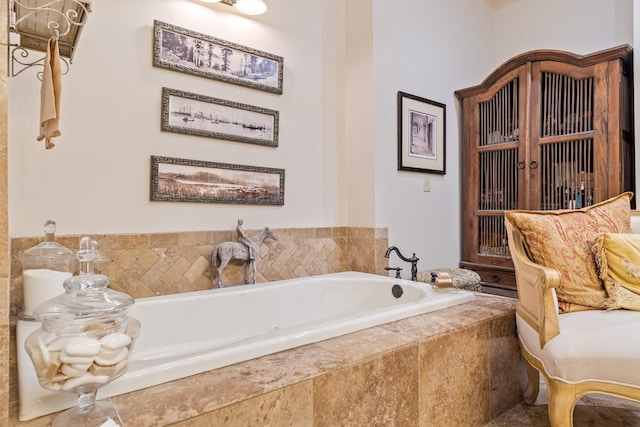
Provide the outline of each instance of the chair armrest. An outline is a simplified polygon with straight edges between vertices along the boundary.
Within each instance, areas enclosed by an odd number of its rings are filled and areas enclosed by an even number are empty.
[[[507,231],[509,248],[515,269],[518,298],[518,302],[516,306],[516,311],[522,319],[538,332],[540,339],[540,348],[543,348],[548,341],[559,334],[558,313],[557,303],[554,289],[560,285],[560,275],[557,270],[534,263],[527,254],[522,236],[505,217],[505,226]]]

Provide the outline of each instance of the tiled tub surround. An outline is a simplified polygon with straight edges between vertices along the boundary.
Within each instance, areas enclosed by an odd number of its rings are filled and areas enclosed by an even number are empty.
[[[109,264],[101,272],[109,276],[112,288],[138,298],[179,293],[213,288],[214,271],[209,265],[212,249],[221,242],[235,240],[235,231],[216,231],[145,234],[90,235],[110,260]],[[353,270],[386,275],[387,259],[383,257],[388,245],[387,229],[340,227],[331,228],[272,229],[278,236],[278,241],[268,240],[261,246],[257,281],[262,282]],[[18,400],[15,335],[16,317],[21,310],[23,298],[21,270],[17,254],[42,242],[40,237],[11,238],[11,271],[9,300],[10,322],[10,344],[2,348],[9,348],[9,406],[11,419],[17,419],[17,404]],[[229,264],[224,271],[225,284],[242,283],[242,266]],[[73,236],[58,235],[55,240],[62,245],[74,250],[78,248],[81,235]],[[251,236],[261,231],[248,229],[247,234]]]
[[[235,241],[235,231],[210,231],[172,233],[105,235],[90,235],[111,262],[101,272],[110,278],[112,288],[138,298],[214,288],[214,269],[210,267],[211,254],[215,246],[225,241]],[[333,228],[291,229],[272,229],[278,237],[278,241],[266,240],[260,248],[257,283],[345,271],[356,271],[386,275],[387,260],[384,255],[388,245],[387,229],[337,227]],[[42,242],[42,238],[12,238],[11,243],[11,314],[15,317],[22,308],[22,280],[18,253]],[[230,263],[223,272],[225,286],[242,283],[242,265]],[[56,242],[73,250],[77,250],[81,236],[56,236]],[[257,234],[261,230],[246,230],[249,236]]]
[[[482,426],[520,402],[519,376],[520,359],[515,332],[514,309],[516,300],[477,293],[474,301],[446,309],[394,322],[324,341],[273,354],[112,398],[119,408],[123,420],[128,427],[174,425],[193,427],[205,425],[226,426],[370,426]],[[18,424],[22,426],[49,426],[53,414]],[[11,424],[17,423],[12,415]]]
[[[439,293],[422,283],[359,272],[343,272],[259,284],[138,299],[128,314],[143,324],[127,371],[122,377],[98,390],[98,398],[109,397],[133,391],[307,344],[312,343],[401,319],[450,307],[474,300],[474,294],[466,291]],[[18,360],[19,371],[20,419],[26,420],[61,410],[73,405],[76,401],[69,394],[44,390],[40,384],[26,352],[19,349]],[[19,320],[17,326],[17,342],[24,342],[25,338],[38,327],[38,323]]]

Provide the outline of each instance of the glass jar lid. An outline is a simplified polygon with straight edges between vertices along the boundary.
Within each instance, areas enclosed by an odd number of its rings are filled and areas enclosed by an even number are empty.
[[[64,293],[43,303],[36,307],[34,315],[37,320],[43,322],[43,328],[72,329],[76,326],[83,328],[94,322],[122,321],[130,307],[134,304],[134,299],[127,294],[109,289],[109,280],[107,276],[94,273],[94,262],[99,256],[96,242],[85,236],[80,240],[80,249],[77,254],[80,265],[80,274],[64,280]]]
[[[20,253],[19,257],[22,264],[23,271],[30,269],[49,269],[49,270],[70,272],[73,258],[73,251],[61,245],[54,241],[55,237],[56,223],[51,220],[47,220],[44,225],[44,241],[41,243]]]

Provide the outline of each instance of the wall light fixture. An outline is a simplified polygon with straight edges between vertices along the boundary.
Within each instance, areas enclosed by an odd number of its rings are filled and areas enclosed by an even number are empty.
[[[264,13],[267,11],[267,7],[263,0],[200,0],[206,3],[220,3],[235,7],[239,12],[244,14],[251,15],[259,15]]]

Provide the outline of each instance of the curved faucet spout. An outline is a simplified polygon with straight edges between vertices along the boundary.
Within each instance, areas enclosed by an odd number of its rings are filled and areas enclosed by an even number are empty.
[[[417,281],[417,262],[419,259],[414,252],[412,257],[408,258],[402,255],[398,248],[394,246],[390,246],[387,250],[385,254],[385,258],[389,258],[391,253],[392,252],[396,252],[397,256],[403,261],[411,264],[411,275],[412,273],[411,281]]]

